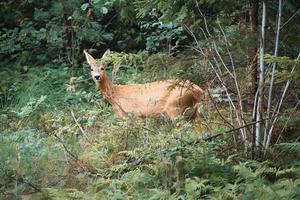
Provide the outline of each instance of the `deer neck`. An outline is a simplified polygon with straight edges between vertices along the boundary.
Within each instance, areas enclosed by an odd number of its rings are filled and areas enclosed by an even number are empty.
[[[96,85],[99,91],[100,89],[103,94],[108,100],[112,98],[114,94],[114,87],[115,87],[114,85],[108,77],[106,73],[102,76],[102,79],[100,83]]]

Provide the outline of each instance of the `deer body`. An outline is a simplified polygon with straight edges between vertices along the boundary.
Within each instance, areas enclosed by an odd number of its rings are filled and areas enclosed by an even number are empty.
[[[110,103],[117,114],[123,117],[131,113],[141,118],[150,117],[158,118],[166,116],[164,117],[174,118],[183,114],[191,115],[195,114],[196,106],[200,101],[200,99],[203,95],[203,90],[198,86],[188,81],[183,81],[179,82],[175,80],[169,80],[159,81],[143,84],[114,85],[109,79],[102,65],[97,66],[91,56],[86,51],[85,53],[88,63],[93,67],[98,67],[99,75],[101,78],[98,79],[97,69],[92,71],[92,75],[98,89],[102,91],[103,94]],[[96,76],[93,72],[96,71]]]

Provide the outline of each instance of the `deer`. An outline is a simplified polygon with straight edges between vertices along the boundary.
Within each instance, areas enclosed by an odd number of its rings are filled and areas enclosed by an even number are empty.
[[[144,84],[131,84],[119,85],[112,82],[106,72],[104,64],[97,62],[85,49],[84,51],[85,57],[87,62],[90,66],[92,78],[96,85],[97,90],[100,90],[107,101],[111,104],[114,111],[118,116],[123,118],[134,115],[140,118],[165,118],[174,119],[180,116],[187,116],[193,118],[197,115],[198,108],[200,104],[201,99],[204,95],[204,91],[197,85],[188,80],[182,81],[175,79],[157,81]],[[111,51],[109,49],[103,54],[102,59],[110,55]]]

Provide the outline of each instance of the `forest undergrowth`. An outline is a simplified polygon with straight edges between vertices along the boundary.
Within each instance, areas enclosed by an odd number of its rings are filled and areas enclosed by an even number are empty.
[[[88,65],[76,69],[48,65],[48,67],[15,66],[3,68],[0,74],[1,79],[0,86],[0,132],[0,199],[161,199],[300,199],[300,148],[299,141],[289,143],[287,135],[280,138],[283,143],[274,144],[268,151],[268,156],[262,160],[250,160],[250,150],[241,146],[238,132],[225,133],[229,128],[221,122],[219,114],[209,101],[204,101],[201,108],[202,118],[192,121],[182,118],[173,121],[149,119],[141,120],[133,118],[121,119],[116,116],[109,104],[96,89],[90,77]],[[192,56],[178,55],[176,59],[162,54],[147,55],[137,54],[115,54],[114,63],[110,64],[109,71],[114,81],[121,84],[130,83],[141,83],[181,76],[190,79],[201,86],[212,76],[204,63]],[[289,121],[290,130],[297,130],[296,117]],[[220,111],[225,117],[230,115],[229,111],[221,106]],[[204,139],[219,133],[224,133],[219,137],[208,140]],[[121,62],[125,55],[127,63]],[[185,67],[189,67],[188,74]]]

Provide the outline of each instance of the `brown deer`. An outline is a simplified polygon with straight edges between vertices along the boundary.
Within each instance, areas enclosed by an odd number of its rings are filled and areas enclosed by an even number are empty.
[[[204,95],[203,90],[198,86],[188,81],[169,80],[159,81],[143,84],[135,84],[119,85],[113,84],[106,73],[104,64],[98,63],[96,61],[93,57],[84,50],[84,53],[87,61],[91,68],[91,74],[93,79],[96,84],[97,89],[101,91],[107,100],[109,101],[117,115],[124,117],[128,116],[128,114],[133,114],[141,118],[152,117],[156,118],[165,117],[173,119],[181,115],[186,115],[190,117],[194,116],[197,112],[197,108],[201,99]],[[111,51],[107,50],[102,57],[103,58],[109,55]]]

